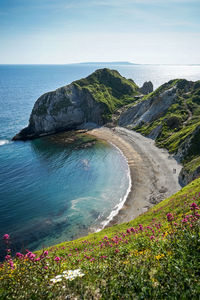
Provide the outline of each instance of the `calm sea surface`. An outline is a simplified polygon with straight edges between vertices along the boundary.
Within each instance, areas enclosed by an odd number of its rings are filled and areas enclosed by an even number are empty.
[[[124,198],[130,185],[128,168],[125,158],[121,155],[120,151],[111,145],[98,141],[94,146],[84,149],[79,149],[75,143],[68,145],[56,142],[50,138],[43,138],[28,142],[10,142],[11,138],[28,123],[29,116],[35,101],[40,95],[88,75],[95,70],[103,66],[97,65],[79,64],[75,65],[0,65],[0,236],[8,232],[12,238],[12,249],[19,250],[25,248],[33,250],[83,235],[95,228],[99,227]],[[200,80],[200,66],[124,65],[114,65],[109,68],[117,69],[123,76],[133,79],[138,85],[142,85],[144,81],[151,80],[155,88],[168,80],[176,78],[185,78],[189,80]],[[2,255],[3,244],[0,244],[0,255]]]

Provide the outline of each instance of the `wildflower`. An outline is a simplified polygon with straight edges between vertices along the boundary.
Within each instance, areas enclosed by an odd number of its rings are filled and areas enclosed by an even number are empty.
[[[116,249],[115,252],[118,253],[119,253],[119,249]]]
[[[131,231],[132,230],[128,229],[126,231],[129,235]]]
[[[164,258],[164,254],[161,254],[154,257],[158,260],[160,260],[163,256]]]
[[[6,255],[5,258],[5,260],[9,261],[7,260],[11,259],[11,256],[10,255]]]
[[[155,239],[155,236],[151,236],[150,238],[151,240]]]
[[[6,250],[8,254],[9,253],[11,252],[11,249],[8,249]]]
[[[14,264],[12,259],[10,259],[9,262],[8,262],[12,270],[13,268],[14,270]]]
[[[191,209],[192,210],[199,210],[199,208],[195,202],[194,202],[190,205]]]
[[[48,251],[44,251],[44,256],[47,256],[48,255]]]
[[[40,261],[40,257],[39,257],[34,260],[36,261]]]
[[[22,256],[24,255],[18,252],[16,253],[16,257],[20,258],[24,257]]]
[[[28,257],[30,259],[34,259],[36,256],[34,253],[30,252],[29,251],[26,255],[26,257]]]
[[[170,213],[168,213],[167,215],[167,219],[170,223],[174,218],[173,215]]]
[[[108,236],[104,236],[104,239],[108,240]]]
[[[70,270],[62,271],[64,272],[60,275],[58,275],[54,278],[49,280],[53,283],[51,284],[54,284],[58,282],[62,281],[62,279],[74,280],[77,277],[82,277],[86,274],[80,272],[82,271],[79,269],[76,270]]]
[[[91,258],[90,261],[91,262],[95,261],[95,258]]]
[[[182,223],[187,223],[189,221],[187,220],[189,219],[185,218],[183,220],[182,218]]]
[[[139,224],[139,228],[142,232],[143,230],[143,225],[141,224]]]
[[[3,239],[5,240],[9,240],[10,236],[9,234],[4,234]]]
[[[61,260],[61,258],[59,257],[55,257],[54,261],[58,261],[57,262]]]

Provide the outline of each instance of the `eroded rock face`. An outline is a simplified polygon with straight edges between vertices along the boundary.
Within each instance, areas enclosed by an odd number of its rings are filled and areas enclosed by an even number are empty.
[[[64,130],[76,128],[82,124],[89,122],[93,122],[99,125],[103,125],[104,121],[102,116],[104,111],[104,103],[96,103],[88,91],[80,89],[73,84],[71,85],[57,89],[56,91],[47,93],[41,96],[36,102],[33,108],[30,118],[28,127],[22,130],[19,134],[14,137],[14,139],[27,139]]]
[[[143,86],[138,90],[144,95],[146,95],[152,92],[153,92],[153,85],[151,81],[147,81],[149,82],[144,82]]]
[[[184,186],[191,182],[192,181],[200,177],[200,167],[197,167],[194,171],[190,172],[185,168],[183,167],[179,175],[179,180],[181,185]]]
[[[169,89],[168,89],[163,92],[158,96],[149,97],[147,100],[142,101],[134,106],[133,106],[126,111],[120,116],[119,123],[120,126],[129,126],[134,127],[141,124],[146,123],[148,123],[154,120],[164,114],[175,100],[176,98],[176,86],[173,87]]]
[[[81,127],[86,129],[86,125],[90,124],[103,125],[111,118],[111,114],[118,108],[126,104],[131,102],[138,93],[139,87],[135,84],[133,80],[129,80],[121,76],[117,71],[104,68],[97,70],[87,77],[76,81],[66,86],[60,88],[52,92],[47,93],[41,96],[36,102],[33,108],[29,121],[29,125],[13,138],[13,140],[24,140],[33,138],[66,130],[77,129]]]

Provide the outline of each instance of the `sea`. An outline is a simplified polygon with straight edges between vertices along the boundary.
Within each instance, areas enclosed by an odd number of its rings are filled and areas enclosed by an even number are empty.
[[[29,250],[33,251],[45,247],[86,235],[91,232],[97,231],[107,225],[114,215],[116,215],[126,199],[131,186],[130,173],[126,159],[118,148],[99,139],[89,147],[77,147],[77,141],[68,144],[64,143],[57,137],[47,137],[25,142],[19,141],[15,142],[11,141],[12,137],[28,124],[29,117],[34,104],[39,96],[47,92],[68,84],[73,81],[87,76],[97,69],[107,67],[117,70],[124,76],[132,79],[140,86],[146,81],[151,80],[155,88],[172,79],[183,78],[194,81],[200,80],[200,65],[155,65],[97,64],[48,65],[0,65],[0,259],[5,253],[2,237],[6,233],[10,235],[10,247],[13,252]]]

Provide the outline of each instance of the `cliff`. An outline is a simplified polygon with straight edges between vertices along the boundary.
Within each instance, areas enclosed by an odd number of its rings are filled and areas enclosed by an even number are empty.
[[[134,82],[123,77],[116,71],[107,69],[106,69],[101,69],[96,71],[86,78],[74,82],[66,86],[60,88],[52,92],[49,92],[41,96],[36,102],[33,108],[29,121],[29,125],[13,138],[13,140],[23,140],[30,139],[49,134],[65,130],[76,129],[89,123],[94,123],[98,125],[102,125],[109,121],[112,114],[116,109],[133,101],[135,95],[139,94],[139,87]]]
[[[146,136],[155,140],[157,146],[165,148],[172,154],[174,154],[175,158],[184,165],[179,177],[181,185],[185,185],[196,178],[200,176],[200,81],[194,82],[181,79],[176,79],[166,83],[153,92],[142,98],[135,104],[130,107],[120,115],[118,122],[120,126],[124,126],[137,131]]]
[[[33,108],[29,121],[29,125],[14,137],[13,140],[26,140],[66,130],[83,128],[87,128],[91,126],[101,126],[110,122],[114,125],[120,125],[137,131],[155,140],[157,146],[165,148],[177,158],[184,166],[179,178],[182,185],[186,184],[200,175],[200,81],[194,82],[181,79],[172,80],[160,86],[157,90],[153,91],[153,86],[151,82],[147,82],[140,88],[135,84],[133,80],[124,78],[117,71],[104,68],[96,71],[86,78],[75,81],[68,85],[43,95],[37,100]]]

